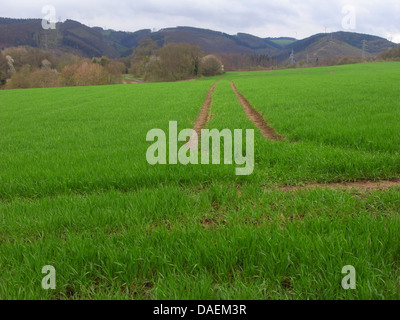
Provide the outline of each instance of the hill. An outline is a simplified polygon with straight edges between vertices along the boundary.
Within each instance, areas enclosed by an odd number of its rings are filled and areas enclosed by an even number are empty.
[[[296,61],[306,60],[308,55],[309,59],[324,58],[335,56],[336,57],[341,56],[362,57],[364,53],[366,57],[374,56],[395,46],[395,44],[385,39],[371,35],[345,32],[335,32],[337,33],[323,34],[318,34],[302,40],[294,42],[286,46],[279,56],[279,60],[283,61],[288,58],[293,49]],[[363,43],[365,40],[365,52],[363,53]]]
[[[128,32],[109,30],[105,30],[99,27],[89,27],[76,21],[70,20],[57,23],[57,30],[42,30],[41,19],[20,19],[0,18],[0,50],[8,47],[25,45],[47,49],[58,50],[62,52],[70,52],[89,57],[106,55],[111,58],[117,58],[130,55],[139,42],[146,38],[151,38],[161,46],[171,42],[185,42],[197,45],[206,53],[215,54],[219,53],[234,54],[267,54],[274,57],[279,57],[280,62],[286,60],[293,49],[296,55],[296,59],[303,58],[308,54],[312,56],[362,56],[363,39],[367,41],[367,55],[376,55],[396,45],[391,42],[376,36],[344,32],[338,32],[331,34],[318,34],[299,41],[293,38],[262,38],[244,33],[233,35],[211,30],[188,27],[167,28],[154,32],[148,29],[135,32]]]

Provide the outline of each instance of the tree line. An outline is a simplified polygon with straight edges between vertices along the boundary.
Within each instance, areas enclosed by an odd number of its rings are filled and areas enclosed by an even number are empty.
[[[0,54],[0,87],[7,89],[57,87],[68,86],[106,85],[122,83],[122,75],[130,73],[136,78],[145,81],[175,81],[192,79],[202,76],[213,76],[224,72],[223,64],[216,56],[206,55],[196,46],[184,43],[171,43],[159,48],[152,40],[143,40],[130,57],[111,60],[104,56],[90,59],[71,54],[57,54],[31,47],[16,47],[3,50]]]
[[[141,42],[136,48],[129,62],[129,72],[136,77],[141,78],[145,81],[175,81],[193,79],[202,76],[215,76],[224,72],[224,67],[220,59],[213,55],[205,55],[198,46],[192,45],[185,43],[169,43],[160,48],[154,41],[147,39]]]
[[[105,57],[95,57],[91,59],[68,53],[46,51],[31,47],[20,47],[8,48],[0,52],[0,88],[12,89],[17,88],[35,88],[69,86],[106,85],[123,83],[123,74],[129,74],[137,80],[150,82],[165,81],[176,81],[192,79],[204,76],[214,76],[229,71],[241,71],[271,69],[278,66],[278,60],[265,54],[246,55],[242,54],[222,54],[208,55],[201,51],[199,47],[185,43],[171,43],[161,46],[150,39],[144,39],[135,49],[131,56],[112,60]],[[304,60],[298,61],[293,65],[280,63],[280,67],[301,67],[348,64],[375,61],[400,60],[400,47],[396,47],[382,53],[378,56],[365,59],[358,57],[327,57],[308,63]]]
[[[3,50],[0,54],[0,85],[7,89],[28,88],[39,88],[69,86],[99,85],[114,84],[121,83],[121,75],[126,72],[126,67],[123,62],[115,60],[111,60],[106,57],[95,58],[91,59],[81,57],[71,54],[65,54],[59,55],[31,47],[17,47]]]
[[[36,88],[70,86],[105,85],[122,83],[122,75],[129,73],[143,81],[174,81],[185,80],[205,76],[213,76],[224,72],[222,63],[216,56],[206,55],[196,46],[184,43],[171,43],[159,48],[152,40],[145,40],[138,46],[130,57],[111,60],[104,56],[90,59],[71,54],[58,54],[31,47],[16,47],[3,50],[0,54],[0,86],[7,89],[26,88]]]
[[[0,52],[0,87],[8,89],[25,88],[36,88],[70,86],[106,85],[123,83],[123,74],[129,74],[137,80],[150,82],[173,81],[187,80],[205,76],[207,77],[221,74],[227,71],[264,69],[270,67],[273,60],[267,55],[244,55],[226,54],[208,55],[201,51],[198,46],[185,43],[171,43],[161,46],[150,39],[144,39],[135,49],[132,55],[128,57],[112,60],[105,57],[95,57],[91,59],[68,53],[51,52],[31,47],[18,47],[8,48]]]
[[[161,46],[150,39],[144,39],[135,49],[132,55],[128,57],[112,60],[104,56],[90,59],[72,54],[63,54],[46,51],[31,47],[18,47],[5,49],[0,54],[0,86],[7,89],[24,88],[35,88],[69,86],[106,85],[123,83],[123,74],[130,74],[135,80],[151,82],[187,80],[205,76],[207,77],[221,74],[226,71],[259,70],[271,68],[278,62],[266,54],[245,55],[241,54],[225,54],[207,55],[197,46],[185,43],[171,43]]]
[[[378,57],[379,58],[383,60],[390,61],[400,61],[400,44],[399,46],[389,49],[381,53]]]
[[[276,61],[266,54],[254,54],[250,55],[240,54],[218,54],[206,55],[196,46],[183,43],[171,43],[159,48],[156,42],[146,39],[141,42],[134,51],[130,63],[129,70],[131,74],[149,81],[166,81],[183,80],[200,76],[213,76],[226,72],[224,71],[261,70],[271,68]]]

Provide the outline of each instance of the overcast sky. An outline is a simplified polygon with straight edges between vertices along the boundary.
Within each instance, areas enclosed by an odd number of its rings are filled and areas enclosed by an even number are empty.
[[[0,16],[16,18],[43,18],[42,9],[45,5],[52,5],[56,10],[57,19],[65,20],[70,19],[76,20],[90,26],[98,26],[110,29],[128,31],[136,31],[142,29],[157,29],[179,26],[189,26],[206,28],[233,34],[240,32],[248,33],[263,37],[273,37],[286,36],[301,39],[317,33],[339,31],[352,31],[360,33],[368,33],[384,37],[400,44],[400,0],[258,0],[107,0],[0,0]]]

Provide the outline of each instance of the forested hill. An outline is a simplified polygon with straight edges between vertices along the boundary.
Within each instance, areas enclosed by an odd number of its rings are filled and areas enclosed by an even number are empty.
[[[299,59],[308,56],[361,56],[363,52],[363,40],[366,56],[375,55],[396,45],[387,40],[376,36],[345,32],[340,32],[329,34],[318,34],[299,41],[292,38],[262,38],[248,34],[242,33],[231,35],[221,32],[189,27],[180,27],[163,29],[156,32],[149,30],[143,30],[132,32],[105,30],[99,27],[89,27],[76,21],[70,20],[58,23],[56,30],[43,30],[41,19],[20,19],[0,18],[0,50],[9,47],[25,45],[64,52],[69,52],[89,57],[106,55],[111,58],[117,58],[130,55],[133,49],[142,39],[151,38],[161,46],[171,42],[185,42],[197,45],[206,53],[249,54],[264,54],[284,60],[289,56],[292,50]]]

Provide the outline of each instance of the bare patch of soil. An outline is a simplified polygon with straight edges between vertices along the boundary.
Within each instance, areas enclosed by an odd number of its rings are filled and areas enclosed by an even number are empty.
[[[227,220],[214,218],[205,218],[200,221],[204,229],[215,228],[219,228],[224,227],[228,224]]]
[[[396,187],[400,188],[400,178],[388,180],[382,181],[378,181],[364,180],[355,182],[339,183],[329,183],[325,184],[317,183],[312,183],[307,185],[301,186],[291,186],[281,187],[280,190],[284,192],[298,191],[303,190],[323,189],[346,190],[358,190],[362,191],[387,190]]]
[[[210,111],[212,103],[212,96],[218,82],[215,82],[209,90],[202,108],[200,112],[194,125],[194,132],[195,130],[197,134],[198,135],[191,138],[187,145],[189,149],[197,148],[199,139],[201,136],[201,131],[205,126],[208,121],[212,118]]]
[[[206,99],[201,110],[197,119],[194,126],[194,129],[200,138],[201,132],[201,131],[205,126],[211,115],[210,116],[210,112],[212,101],[212,96],[214,92],[217,82],[212,85],[206,97]]]
[[[281,140],[284,138],[277,134],[275,130],[271,127],[267,123],[259,112],[253,108],[246,98],[238,91],[233,81],[232,80],[231,85],[233,90],[237,96],[239,101],[243,107],[245,112],[250,120],[258,127],[263,134],[265,138],[270,140],[277,141]]]

